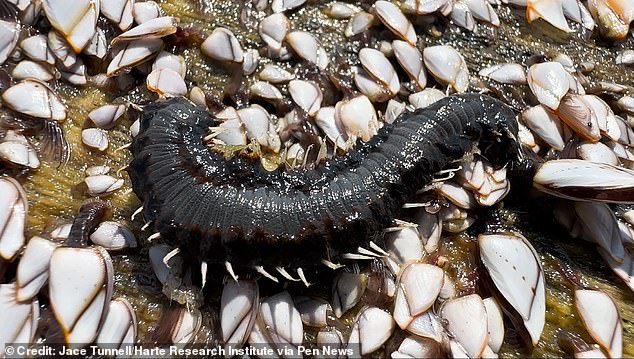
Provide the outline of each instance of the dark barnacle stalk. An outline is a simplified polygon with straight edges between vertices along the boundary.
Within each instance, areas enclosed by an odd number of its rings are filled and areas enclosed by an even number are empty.
[[[81,248],[88,246],[88,240],[91,233],[92,233],[99,223],[101,223],[111,210],[108,204],[103,201],[91,201],[81,206],[80,210],[73,222],[68,238],[65,240],[64,245]]]

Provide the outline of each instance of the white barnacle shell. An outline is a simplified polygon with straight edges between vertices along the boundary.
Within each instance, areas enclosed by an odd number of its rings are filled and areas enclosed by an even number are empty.
[[[483,21],[487,22],[495,26],[499,26],[500,24],[499,18],[490,3],[486,0],[464,0],[474,18]]]
[[[65,37],[67,41],[76,53],[81,52],[84,47],[90,42],[96,30],[96,24],[99,14],[100,0],[43,0],[42,3],[44,11],[51,25]],[[110,0],[103,2],[108,3]]]
[[[89,176],[84,179],[87,189],[89,195],[94,196],[100,196],[107,195],[117,190],[122,187],[124,183],[124,179],[118,179],[114,177],[107,175],[97,175],[95,176]]]
[[[190,90],[188,98],[197,106],[201,108],[206,110],[208,107],[206,101],[206,97],[204,92],[201,88],[197,86],[193,86]]]
[[[133,8],[134,0],[101,0],[100,5],[100,9],[102,14],[118,26],[120,30],[124,31],[128,30],[131,26],[133,21]]]
[[[40,164],[37,153],[24,136],[11,130],[8,130],[3,140],[0,144],[0,158],[15,165],[33,168],[38,168]]]
[[[439,343],[433,340],[412,335],[410,335],[403,340],[396,351],[391,353],[391,357],[395,359],[398,358],[433,358],[443,356],[441,355],[442,349]]]
[[[102,59],[104,58],[106,54],[108,49],[108,45],[105,33],[101,28],[97,27],[94,35],[88,45],[83,49],[83,53]]]
[[[470,31],[474,31],[476,27],[476,23],[474,18],[465,0],[455,0],[452,9],[450,16],[452,22],[461,27],[466,29]]]
[[[619,143],[613,142],[611,142],[607,144],[610,148],[618,158],[626,162],[634,160],[634,155],[629,148]]]
[[[382,53],[387,57],[393,57],[394,55],[394,50],[392,44],[392,42],[385,40],[380,40],[378,47],[378,50]]]
[[[533,345],[536,345],[540,338],[545,322],[545,290],[544,273],[537,253],[525,238],[516,234],[493,234],[491,235],[479,235],[478,242],[482,261],[497,289],[517,312],[521,318],[531,338]]]
[[[367,355],[379,349],[387,340],[395,329],[394,322],[390,314],[376,307],[366,307],[360,311],[355,320],[348,342],[348,348],[361,355]]]
[[[622,110],[631,114],[634,114],[634,97],[628,96],[622,96],[617,102],[617,106]]]
[[[259,34],[263,41],[272,49],[276,51],[280,51],[282,47],[282,44],[290,28],[290,22],[286,16],[282,13],[275,13],[264,18],[259,24],[258,28]]]
[[[561,100],[568,91],[570,87],[569,74],[559,62],[546,62],[532,65],[529,69],[527,75],[527,80],[529,87],[540,103],[553,110],[557,109]]]
[[[67,239],[69,237],[70,231],[72,227],[72,223],[66,223],[68,224],[63,224],[57,227],[50,232],[51,239],[59,241]]]
[[[169,281],[175,276],[179,275],[183,262],[182,256],[173,253],[173,248],[165,244],[157,244],[159,245],[154,245],[149,249],[148,254],[149,260],[154,273],[161,284],[165,285]]]
[[[177,319],[174,324],[171,331],[171,340],[175,345],[191,343],[200,329],[202,324],[202,315],[198,309],[181,307],[179,309],[179,313]]]
[[[348,145],[346,142],[347,136],[341,124],[336,122],[335,115],[335,108],[330,106],[320,108],[315,115],[315,123],[337,147],[344,149],[348,149]]]
[[[104,175],[109,173],[110,172],[110,168],[109,166],[99,165],[95,165],[97,166],[92,166],[88,167],[85,171],[86,175],[90,176],[99,175]]]
[[[402,270],[397,287],[393,313],[394,319],[401,329],[406,330],[412,323],[414,319],[430,309],[433,304],[436,300],[443,286],[445,274],[442,269],[433,265],[421,263],[414,263],[407,266]]]
[[[288,90],[294,102],[303,110],[311,116],[314,116],[321,106],[321,103],[323,99],[323,95],[321,90],[317,84],[311,81],[297,80],[291,80],[288,85]]]
[[[494,353],[498,353],[503,343],[505,334],[503,314],[502,310],[497,302],[492,296],[483,300],[486,309],[489,338],[488,345]]]
[[[630,24],[634,19],[634,2],[626,0],[589,0],[588,5],[590,12],[597,22],[602,35],[611,39],[623,40],[627,36]]]
[[[254,104],[250,106],[239,110],[238,113],[240,120],[244,126],[248,137],[255,140],[262,146],[268,148],[277,154],[281,147],[281,141],[270,118],[270,114],[261,106]]]
[[[46,35],[41,34],[32,36],[26,38],[20,42],[20,47],[25,55],[33,60],[37,61],[46,62],[52,65],[55,64],[55,58],[53,54],[48,47],[48,43]]]
[[[18,18],[23,24],[33,26],[36,22],[42,15],[42,1],[24,0],[12,0],[8,2],[16,3],[17,8],[20,10],[18,14]]]
[[[285,45],[283,45],[280,50],[275,50],[269,47],[267,47],[267,56],[273,59],[280,61],[286,61],[290,60],[293,56],[293,54],[289,47]]]
[[[587,142],[580,143],[577,147],[577,154],[581,159],[593,162],[600,163],[604,163],[616,166],[620,163],[616,155],[611,148],[604,144],[600,142],[594,143],[585,141]]]
[[[425,88],[427,81],[427,76],[425,68],[424,68],[422,55],[416,47],[402,40],[394,40],[392,43],[392,47],[397,60],[401,66],[416,85],[421,90]]]
[[[442,220],[438,214],[429,213],[423,209],[417,211],[414,218],[414,223],[418,224],[418,229],[419,237],[427,253],[432,253],[437,250],[442,230]]]
[[[271,7],[271,8],[274,12],[279,13],[285,11],[294,9],[302,5],[307,1],[305,0],[272,0]]]
[[[163,41],[160,39],[153,38],[155,39],[142,39],[126,42],[116,47],[114,56],[108,66],[106,73],[108,77],[116,76],[137,65],[149,60],[158,53],[159,53],[163,46]]]
[[[561,122],[555,113],[551,111],[546,107],[542,105],[538,105],[524,110],[521,115],[521,118],[523,122],[532,132],[557,151],[563,150],[565,144],[563,139]]]
[[[304,297],[295,297],[295,304],[299,313],[303,323],[308,326],[321,328],[327,326],[328,314],[331,311],[330,304],[326,301],[320,298]]]
[[[51,306],[62,330],[66,342],[76,347],[81,347],[91,342],[97,337],[99,327],[107,313],[112,293],[114,278],[114,272],[111,258],[103,248],[96,246],[83,248],[69,247],[58,247],[53,253],[50,261],[49,274],[49,294]]]
[[[229,121],[227,120],[239,119],[239,116],[237,111],[234,107],[230,106],[227,106],[222,110],[215,115],[215,118],[222,122]]]
[[[590,199],[594,201],[613,202],[617,203],[631,201],[627,194],[634,186],[634,171],[618,166],[614,166],[603,163],[597,163],[574,159],[549,160],[539,168],[533,179],[533,186],[542,191],[557,196],[570,199]]]
[[[25,192],[20,184],[12,178],[8,177],[1,177],[0,183],[0,257],[8,261],[14,258],[25,243],[24,231],[28,210],[28,203]]]
[[[447,84],[455,89],[459,93],[465,92],[468,86],[469,80],[469,73],[464,59],[457,50],[450,46],[442,45],[424,48],[423,53],[423,58],[426,67],[435,78],[442,83]]]
[[[592,30],[596,25],[594,19],[589,11],[581,1],[577,0],[563,0],[563,12],[566,17],[580,24],[588,30]]]
[[[438,188],[438,192],[444,197],[457,206],[461,208],[467,209],[471,209],[476,206],[475,199],[472,194],[468,191],[462,186],[454,182],[446,181]]]
[[[146,83],[148,90],[156,93],[160,96],[169,97],[173,97],[184,96],[187,92],[186,84],[180,74],[170,68],[157,68],[148,75],[146,79]]]
[[[625,50],[618,53],[615,60],[616,64],[625,65],[630,65],[634,64],[634,50]]]
[[[342,334],[337,328],[333,327],[328,327],[319,331],[317,335],[316,341],[318,345],[323,346],[328,346],[332,348],[340,349],[344,347],[345,342]]]
[[[348,19],[361,10],[358,7],[344,2],[334,1],[329,3],[323,11],[326,15],[332,18],[337,19]]]
[[[417,37],[413,26],[396,5],[388,1],[380,0],[375,2],[374,7],[374,11],[378,19],[397,36],[412,45],[416,45]]]
[[[490,78],[495,81],[506,84],[514,84],[519,85],[527,83],[526,76],[524,68],[520,64],[512,63],[506,63],[502,64],[497,64],[480,70],[479,75]]]
[[[344,272],[340,272],[333,282],[331,303],[335,315],[339,318],[345,313],[356,305],[365,291],[367,282],[367,276],[360,274]]]
[[[60,69],[61,78],[67,81],[72,84],[77,85],[84,85],[87,83],[86,70],[86,66],[81,58],[77,58],[77,61],[75,61],[74,65],[67,69]]]
[[[456,173],[456,177],[458,181],[461,185],[467,189],[479,191],[484,185],[486,181],[486,173],[484,169],[484,161],[478,158],[464,161],[461,164],[461,169]]]
[[[301,31],[294,31],[287,34],[286,39],[288,44],[299,57],[318,66],[322,70],[326,68],[329,62],[328,54],[325,50],[313,35],[307,32]]]
[[[407,105],[403,102],[401,102],[395,99],[390,99],[387,104],[383,118],[386,123],[392,123],[404,112]]]
[[[145,1],[143,2],[135,2],[133,8],[133,14],[134,20],[137,24],[141,24],[152,19],[156,18],[161,16],[161,11],[159,5],[154,1]]]
[[[8,283],[6,284],[0,284],[0,312],[3,313],[3,324],[0,328],[0,356],[5,356],[6,343],[32,343],[35,339],[40,315],[39,310],[39,303],[37,299],[25,302],[17,300],[16,293],[16,283]]]
[[[539,151],[540,147],[535,140],[535,137],[531,131],[522,123],[518,123],[518,134],[517,138],[520,143],[526,146],[535,152]]]
[[[441,320],[433,311],[429,310],[414,318],[406,330],[410,333],[414,334],[418,336],[431,339],[435,341],[440,342],[443,340],[444,330],[441,323]]]
[[[136,137],[138,134],[140,130],[140,123],[139,119],[137,119],[131,124],[129,129],[132,137]]]
[[[111,41],[111,45],[114,46],[119,42],[123,42],[142,39],[160,38],[172,34],[176,32],[178,19],[170,16],[165,16],[163,17],[155,18],[134,27],[118,36]]]
[[[49,262],[53,252],[59,243],[41,237],[35,236],[30,239],[20,260],[17,271],[16,280],[16,296],[19,301],[23,302],[35,297],[40,290],[44,285],[48,279]]]
[[[354,73],[354,81],[356,86],[362,94],[366,96],[373,102],[384,102],[388,100],[393,96],[390,90],[387,88],[380,82],[376,80],[369,74],[364,69],[356,68],[356,71]]]
[[[53,91],[45,84],[39,81],[31,79],[27,79],[6,90],[2,95],[3,105],[17,112],[33,117],[51,120],[62,121],[66,119],[66,108],[61,102]]]
[[[121,117],[125,113],[127,106],[124,104],[108,104],[97,108],[93,110],[88,114],[88,118],[99,128],[108,129],[113,128]]]
[[[367,72],[371,76],[383,86],[390,91],[392,96],[396,95],[400,89],[400,81],[398,80],[398,76],[392,65],[386,57],[380,51],[369,48],[364,48],[359,51],[359,58],[363,67]]]
[[[358,137],[367,142],[373,136],[378,132],[379,125],[375,109],[368,97],[364,95],[359,95],[351,99],[339,101],[335,106],[335,120],[344,126],[348,135],[353,138],[353,142]]]
[[[186,75],[187,71],[185,60],[182,56],[173,54],[165,51],[161,51],[157,56],[152,66],[152,71],[159,69],[168,68],[176,72],[184,79]]]
[[[563,53],[559,53],[551,59],[553,60],[551,61],[558,62],[569,72],[572,73],[575,71],[575,65],[573,60],[567,54]],[[572,84],[571,86],[571,90],[573,88]]]
[[[18,39],[19,35],[19,29],[16,23],[0,20],[0,64],[3,64],[12,52],[17,44]]]
[[[283,83],[293,80],[295,76],[289,72],[278,66],[273,64],[266,64],[260,72],[258,76],[261,80],[269,82],[274,84]]]
[[[66,41],[57,31],[51,30],[48,34],[48,47],[53,54],[61,61],[61,65],[65,68],[69,68],[73,66],[77,60],[77,56],[73,50]]]
[[[260,58],[259,51],[255,49],[249,49],[244,52],[244,56],[242,66],[244,76],[245,75],[249,75],[253,74],[256,70],[259,64]]]
[[[202,44],[201,47],[202,52],[207,56],[218,61],[238,63],[242,63],[244,52],[238,40],[232,32],[226,28],[218,27],[212,33]]]
[[[220,318],[223,340],[224,344],[240,347],[246,342],[256,319],[259,309],[259,289],[256,281],[246,280],[239,280],[237,281],[229,281],[224,285],[221,297],[220,314]]]
[[[376,21],[375,16],[365,11],[361,11],[352,16],[348,22],[344,31],[345,37],[353,37],[364,32],[370,28]]]
[[[623,329],[621,319],[617,308],[613,300],[605,293],[599,290],[581,289],[577,289],[574,294],[576,308],[588,332],[595,341],[608,353],[608,357],[613,358],[617,358],[623,356]]]
[[[482,356],[487,346],[489,340],[486,308],[482,298],[477,294],[473,294],[462,297],[451,299],[443,303],[441,310],[441,315],[443,319],[447,321],[447,330],[451,333],[453,338],[470,358],[478,358]]]
[[[485,170],[485,181],[482,187],[475,191],[474,196],[479,204],[485,206],[492,206],[506,196],[510,190],[510,184],[506,177],[506,168],[503,168],[495,170],[491,165],[485,162],[484,168]]]
[[[98,150],[103,152],[107,149],[109,144],[107,132],[102,129],[98,128],[88,128],[83,130],[82,131],[82,142],[87,146]]]
[[[385,249],[389,255],[385,260],[394,274],[397,275],[400,271],[402,266],[422,259],[425,253],[422,242],[419,237],[419,233],[416,227],[403,226],[394,231],[386,233],[385,244]],[[400,323],[397,318],[397,323]]]
[[[249,88],[251,95],[265,99],[265,100],[278,101],[282,100],[284,97],[280,91],[276,87],[270,83],[263,81],[255,81]],[[290,90],[290,84],[289,87]]]
[[[445,97],[447,97],[445,93],[437,89],[431,88],[427,88],[419,92],[409,95],[408,100],[410,104],[416,109],[419,108],[423,108],[427,107]]]
[[[127,346],[136,344],[137,328],[137,320],[135,312],[131,304],[124,298],[118,298],[111,301],[105,318],[97,336],[96,341],[97,345],[103,348],[112,348],[113,344],[117,348],[123,349]]]
[[[300,166],[303,162],[304,157],[306,152],[300,143],[295,143],[289,147],[286,151],[286,161],[288,165],[292,168],[298,166]]]
[[[563,4],[563,0],[526,0],[526,16],[529,23],[537,19],[541,18],[562,31],[568,32],[572,31],[568,25],[564,15]]]
[[[115,251],[127,248],[134,248],[138,245],[136,239],[133,233],[126,227],[116,222],[110,221],[104,221],[99,224],[95,230],[90,236],[90,240],[94,243],[103,247],[106,249]]]
[[[601,136],[599,124],[598,113],[593,108],[592,102],[588,101],[588,95],[567,94],[562,99],[556,112],[560,119],[573,129],[578,135],[592,142],[596,142],[600,140]]]
[[[247,145],[247,138],[244,126],[241,122],[239,118],[235,118],[226,120],[219,125],[220,130],[218,136],[217,134],[216,139],[227,145]]]
[[[401,5],[401,9],[406,13],[414,13],[418,15],[421,15],[433,13],[440,10],[446,17],[447,14],[442,10],[447,7],[450,12],[453,5],[453,0],[404,0]]]
[[[578,219],[578,222],[581,228],[581,234],[582,238],[595,243],[602,249],[611,256],[612,260],[622,262],[627,255],[621,236],[621,232],[616,218],[608,205],[604,203],[588,202],[580,202],[574,202],[574,209]]]
[[[285,291],[267,298],[261,303],[259,317],[261,320],[266,334],[272,339],[271,343],[274,343],[283,345],[288,344],[296,346],[300,345],[303,340],[303,326],[300,313],[295,306],[292,298],[289,293]]]

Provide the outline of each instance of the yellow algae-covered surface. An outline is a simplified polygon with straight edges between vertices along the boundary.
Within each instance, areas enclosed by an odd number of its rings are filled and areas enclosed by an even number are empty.
[[[129,151],[116,149],[132,140],[127,129],[128,121],[123,121],[114,129],[109,131],[109,146],[104,153],[90,149],[81,143],[81,132],[90,111],[108,102],[106,96],[101,90],[90,88],[77,89],[64,85],[59,87],[58,91],[67,107],[68,117],[63,126],[66,138],[71,148],[71,158],[67,164],[61,166],[57,163],[51,162],[44,162],[38,170],[31,172],[24,183],[29,199],[30,211],[28,227],[29,234],[33,235],[48,229],[57,224],[71,221],[81,205],[90,198],[86,195],[82,185],[86,168],[97,165],[105,165],[111,167],[111,174],[116,174],[117,170],[122,168],[128,163],[130,156]],[[126,185],[124,190],[117,191],[106,198],[112,205],[116,219],[127,217],[131,214],[130,210],[139,205],[135,195],[130,190],[130,184],[127,175],[121,173],[122,178],[126,179]]]

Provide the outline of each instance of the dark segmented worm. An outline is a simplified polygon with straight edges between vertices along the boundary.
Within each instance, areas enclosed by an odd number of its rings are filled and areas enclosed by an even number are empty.
[[[460,159],[477,145],[487,158],[502,166],[517,155],[517,125],[513,111],[496,99],[476,94],[449,96],[427,108],[404,114],[393,125],[385,125],[370,142],[360,144],[344,156],[334,158],[312,170],[279,170],[268,172],[255,160],[238,155],[228,159],[210,149],[203,141],[209,127],[217,125],[210,115],[182,99],[173,99],[148,105],[141,120],[140,131],[131,148],[134,157],[129,170],[135,193],[143,200],[145,214],[162,236],[180,246],[184,252],[212,263],[231,262],[234,267],[316,265],[323,258],[334,260],[342,253],[364,246],[385,227],[390,225],[405,201],[412,198],[417,190],[430,183],[434,174],[453,161]]]

